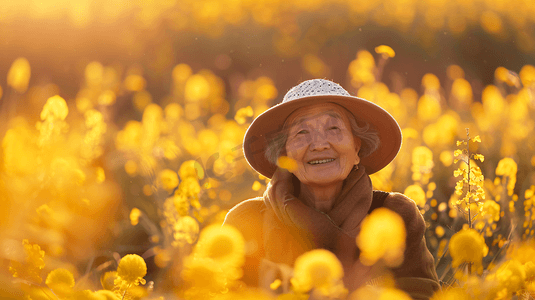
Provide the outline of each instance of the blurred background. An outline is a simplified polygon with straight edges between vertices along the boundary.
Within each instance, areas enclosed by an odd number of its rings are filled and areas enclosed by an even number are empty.
[[[389,85],[395,72],[409,87],[418,88],[423,75],[430,72],[444,79],[446,67],[452,64],[461,65],[472,81],[478,80],[482,84],[492,83],[494,70],[500,66],[517,72],[532,59],[535,46],[533,23],[533,4],[528,0],[510,2],[495,0],[443,1],[439,0],[367,1],[318,0],[310,1],[256,1],[240,0],[218,1],[101,1],[23,0],[16,3],[5,1],[0,9],[2,59],[0,67],[7,71],[13,60],[20,56],[26,57],[31,63],[33,72],[32,83],[55,82],[63,93],[74,95],[80,85],[79,75],[90,61],[96,60],[105,65],[117,64],[126,69],[133,66],[141,67],[148,83],[147,88],[155,98],[163,97],[170,86],[170,71],[177,63],[187,63],[193,70],[208,69],[224,79],[228,92],[232,92],[232,79],[255,77],[262,75],[270,77],[283,92],[296,82],[311,77],[327,77],[345,84],[348,63],[353,60],[358,50],[369,50],[383,43],[395,49],[397,57],[386,66],[383,80]],[[3,83],[8,72],[3,72]]]
[[[532,237],[533,207],[523,202],[533,196],[535,155],[533,131],[535,77],[535,2],[528,0],[302,0],[162,0],[158,1],[92,0],[2,0],[0,7],[0,131],[2,138],[1,208],[0,233],[4,286],[13,287],[8,269],[12,261],[22,261],[23,239],[39,245],[45,252],[45,266],[32,270],[45,278],[48,271],[58,267],[68,268],[88,288],[97,289],[102,272],[117,267],[117,259],[128,253],[143,255],[149,267],[148,279],[163,290],[180,286],[180,276],[165,276],[181,269],[180,260],[190,252],[200,230],[207,225],[221,222],[227,210],[242,200],[262,194],[268,180],[255,173],[244,160],[240,145],[245,131],[253,118],[281,100],[290,87],[310,78],[325,78],[339,83],[351,93],[377,103],[396,117],[404,132],[403,148],[395,161],[372,178],[375,188],[408,193],[414,198],[428,222],[428,246],[436,258],[440,276],[452,271],[444,257],[447,239],[467,222],[465,208],[454,193],[456,185],[454,151],[460,148],[456,141],[479,135],[482,143],[468,143],[470,151],[486,157],[477,163],[485,180],[479,184],[497,207],[489,204],[477,219],[491,249],[489,264],[508,240]],[[484,205],[484,199],[477,199],[480,211]],[[6,294],[17,295],[16,287]]]

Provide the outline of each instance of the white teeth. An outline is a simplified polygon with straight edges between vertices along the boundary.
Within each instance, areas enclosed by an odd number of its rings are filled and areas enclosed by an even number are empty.
[[[308,163],[313,165],[318,164],[320,164],[330,162],[335,160],[333,159],[325,159],[321,160],[316,160],[308,162]]]

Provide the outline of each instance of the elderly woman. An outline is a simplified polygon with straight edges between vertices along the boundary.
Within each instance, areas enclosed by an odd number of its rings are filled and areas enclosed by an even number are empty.
[[[351,291],[365,284],[370,284],[377,275],[372,267],[363,265],[359,260],[360,251],[355,243],[362,221],[370,212],[379,207],[385,207],[399,214],[404,221],[407,233],[403,264],[391,270],[397,287],[405,291],[415,299],[428,299],[439,287],[433,257],[427,249],[424,235],[425,223],[415,203],[402,194],[373,191],[369,175],[380,170],[393,160],[400,148],[402,138],[399,126],[390,114],[371,102],[352,96],[336,83],[321,79],[304,81],[290,90],[279,104],[269,109],[257,117],[248,128],[244,140],[244,154],[251,167],[261,174],[271,179],[263,196],[241,202],[228,212],[224,223],[233,225],[241,231],[246,241],[246,262],[243,279],[247,284],[264,286],[273,280],[273,266],[292,266],[296,258],[308,250],[319,248],[327,249],[336,255],[343,265],[345,286]],[[288,171],[277,166],[277,160],[283,155],[296,162],[296,167]]]

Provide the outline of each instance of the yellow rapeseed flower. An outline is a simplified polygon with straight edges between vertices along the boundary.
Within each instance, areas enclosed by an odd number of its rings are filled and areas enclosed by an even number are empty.
[[[101,275],[100,281],[103,288],[107,290],[113,290],[114,286],[114,282],[117,277],[117,271],[108,271]]]
[[[466,293],[466,291],[461,288],[449,288],[447,289],[441,290],[434,294],[430,300],[472,300],[472,297]]]
[[[535,263],[535,240],[529,239],[519,243],[515,243],[511,244],[507,251],[507,259],[514,259],[518,261],[523,264],[526,264],[527,262],[531,262]]]
[[[58,268],[50,272],[47,277],[45,283],[54,293],[60,297],[64,297],[72,293],[72,289],[74,286],[75,282],[73,274],[67,270],[62,268]]]
[[[351,83],[355,86],[359,86],[363,84],[370,84],[375,82],[375,73],[374,75],[375,67],[375,61],[372,54],[366,50],[362,50],[357,53],[357,58],[351,62],[348,68],[348,71],[352,79]]]
[[[263,186],[262,185],[259,181],[255,181],[252,186],[252,189],[255,191],[261,190],[259,189]]]
[[[180,184],[176,192],[175,190],[175,195],[177,194],[181,194],[188,199],[193,207],[200,208],[200,204],[198,200],[198,194],[200,193],[201,189],[200,185],[196,177],[186,177]]]
[[[391,58],[395,56],[395,54],[394,50],[390,47],[386,45],[382,45],[375,47],[375,52],[384,56],[382,57],[387,57]]]
[[[453,83],[451,91],[452,95],[456,97],[459,102],[465,104],[470,104],[472,103],[473,93],[472,88],[470,84],[466,79],[462,78],[456,78]]]
[[[94,295],[98,297],[99,300],[122,300],[117,293],[114,292],[109,290],[99,290],[95,292]]]
[[[137,149],[140,147],[142,140],[142,124],[137,121],[128,121],[122,130],[117,133],[116,142],[116,147],[120,150],[132,150]]]
[[[208,81],[205,76],[198,74],[189,77],[185,83],[184,92],[185,99],[189,102],[195,102],[199,101],[204,100],[209,96],[210,92],[210,85]]]
[[[69,111],[66,102],[63,98],[58,95],[46,99],[47,101],[44,106],[40,115],[41,120],[64,120],[67,116]]]
[[[181,273],[181,277],[187,285],[192,288],[203,291],[218,292],[223,291],[227,285],[227,279],[220,266],[214,263],[210,258],[196,257],[189,256],[184,259],[184,265]]]
[[[135,176],[135,175],[137,172],[138,166],[136,162],[132,160],[127,160],[124,166],[124,168],[126,173],[131,176]]]
[[[72,295],[69,299],[83,300],[99,300],[110,299],[106,297],[106,296],[90,290],[84,290],[80,291],[77,291],[74,293]]]
[[[279,279],[277,279],[273,281],[270,285],[270,289],[275,290],[277,290],[281,285],[282,281]]]
[[[123,285],[129,286],[141,284],[145,284],[146,280],[142,278],[147,274],[147,267],[145,262],[143,258],[138,255],[134,254],[128,254],[121,259],[118,266],[117,271],[117,278],[115,281],[115,285]]]
[[[105,172],[103,168],[101,167],[97,167],[96,172],[96,176],[97,182],[101,183],[105,181]]]
[[[466,262],[473,263],[477,272],[481,273],[483,271],[481,263],[482,263],[482,258],[486,256],[489,250],[484,239],[476,230],[467,228],[468,229],[463,229],[452,236],[450,240],[449,248],[451,256],[453,260],[452,265],[455,268],[459,267],[461,263]]]
[[[449,167],[453,162],[453,157],[450,151],[445,150],[440,153],[439,158],[442,163],[445,167]]]
[[[215,131],[208,129],[203,129],[198,132],[198,137],[197,135],[198,142],[199,142],[203,152],[211,155],[218,152],[220,145],[220,137]]]
[[[113,105],[116,101],[116,95],[114,91],[110,90],[104,90],[99,96],[97,100],[97,102],[99,105],[108,106]]]
[[[464,71],[460,66],[456,65],[451,65],[447,67],[447,72],[448,76],[451,80],[455,80],[460,78],[464,78]]]
[[[411,199],[415,201],[418,206],[421,207],[425,206],[426,202],[426,195],[422,188],[418,185],[410,185],[405,189],[404,194]]]
[[[13,121],[14,126],[6,131],[2,140],[3,158],[2,156],[4,171],[13,174],[30,174],[36,171],[35,165],[36,166],[39,150],[34,141],[36,137],[27,123],[25,119],[20,118],[16,118]]]
[[[498,162],[498,166],[496,168],[496,175],[509,177],[508,183],[507,185],[508,195],[510,196],[512,195],[514,191],[514,187],[516,183],[516,179],[517,169],[518,169],[517,164],[512,158],[507,157],[502,159]]]
[[[485,114],[485,118],[493,117],[500,118],[504,111],[506,106],[506,102],[502,95],[500,90],[494,85],[488,85],[483,91],[481,96],[484,110]]]
[[[124,81],[124,86],[127,90],[132,91],[140,91],[144,89],[146,85],[146,81],[142,76],[134,74],[131,74],[126,77]]]
[[[460,121],[460,117],[454,112],[450,110],[440,115],[436,122],[428,125],[424,128],[422,136],[425,143],[429,146],[433,148],[441,148],[441,146],[445,146],[451,144],[455,138],[457,134],[458,128]]]
[[[318,78],[325,77],[325,76],[328,71],[328,67],[321,59],[321,58],[315,55],[311,54],[305,54],[303,57],[302,61],[302,65],[305,70],[313,76]]]
[[[418,120],[419,119],[425,122],[437,119],[441,114],[441,107],[438,99],[431,95],[426,94],[421,96],[418,102],[417,109]]]
[[[437,236],[437,237],[441,238],[445,233],[445,229],[441,226],[437,226],[435,229],[435,233]]]
[[[165,119],[169,122],[174,123],[172,122],[177,122],[184,114],[184,109],[177,103],[170,103],[165,107],[164,111],[165,115]]]
[[[236,113],[234,118],[238,124],[244,124],[246,121],[248,117],[252,117],[253,115],[253,110],[251,106],[246,106],[248,107],[243,107],[239,109],[238,110]]]
[[[181,155],[182,150],[181,149],[174,141],[168,138],[160,138],[157,143],[157,147],[164,151],[163,152],[164,157],[170,160],[173,160]]]
[[[496,79],[500,81],[505,83],[510,86],[520,86],[520,82],[519,77],[514,73],[512,73],[507,69],[501,66],[496,69],[494,74]]]
[[[131,225],[133,226],[137,225],[139,221],[139,217],[141,216],[142,212],[137,208],[133,208],[131,211],[129,216],[130,218]]]
[[[104,73],[104,69],[103,65],[99,62],[97,61],[93,61],[88,64],[85,69],[85,78],[86,84],[90,87],[94,87],[99,86],[102,82]]]
[[[173,80],[177,83],[181,83],[185,82],[188,77],[192,75],[192,70],[190,66],[186,64],[182,63],[177,65],[173,68],[172,73]]]
[[[186,197],[185,193],[177,192],[179,193],[175,193],[172,197],[172,200],[174,204],[176,210],[179,215],[180,216],[184,217],[189,215],[190,204],[187,197]]]
[[[500,205],[493,200],[486,200],[483,204],[482,209],[480,215],[483,218],[490,224],[497,222],[500,218]]]
[[[22,243],[24,251],[24,259],[21,261],[12,261],[9,270],[13,276],[19,278],[38,283],[42,283],[42,279],[40,276],[40,271],[44,268],[45,264],[43,259],[45,254],[43,250],[41,250],[40,246],[36,244],[30,244],[28,240],[24,239]]]
[[[170,192],[174,190],[177,186],[179,182],[178,174],[174,171],[169,169],[165,169],[159,172],[159,178],[162,188],[168,192]]]
[[[484,160],[484,156],[481,154],[474,154],[473,158],[476,160],[480,160],[482,163]]]
[[[440,87],[440,82],[437,76],[431,73],[426,73],[422,78],[422,84],[425,88],[427,90],[438,90]]]
[[[412,299],[408,294],[401,290],[394,288],[383,288],[380,293],[379,296],[378,300],[389,300],[393,299],[400,300],[412,300]]]
[[[501,16],[497,13],[491,10],[486,10],[481,13],[480,20],[481,27],[486,31],[492,34],[497,34],[502,32],[503,28]]]
[[[274,300],[274,298],[264,291],[260,289],[252,288],[245,289],[240,289],[239,291],[235,292],[224,293],[216,295],[212,300]],[[293,300],[306,300],[309,298],[302,298],[304,297],[299,298],[293,297],[295,298],[287,298]],[[282,300],[287,299],[280,296],[277,297],[277,300]]]
[[[277,160],[277,165],[281,168],[285,169],[291,172],[296,171],[297,169],[297,162],[293,159],[286,156],[280,156]]]
[[[525,287],[525,283],[526,275],[524,267],[521,263],[513,259],[504,262],[495,272],[491,274],[486,277],[486,281],[493,282],[497,286],[497,290],[502,292],[506,291],[509,297],[514,293]]]
[[[361,262],[366,265],[372,265],[382,258],[386,266],[395,267],[401,265],[405,248],[406,233],[404,221],[398,214],[386,208],[378,208],[365,218],[362,223],[361,230],[357,238],[357,244],[361,251]]]
[[[20,93],[24,93],[28,87],[31,74],[31,70],[29,62],[26,58],[20,57],[15,60],[12,64],[8,72],[7,77],[7,84],[13,88]]]
[[[524,86],[528,87],[535,83],[535,67],[532,65],[524,65],[520,71],[519,74],[520,77],[523,85]]]
[[[199,179],[203,179],[204,177],[204,170],[201,164],[198,162],[194,160],[189,160],[182,163],[178,171],[179,176],[181,180],[185,180],[188,177],[194,177]]]
[[[317,289],[327,291],[334,286],[338,285],[344,274],[342,265],[336,256],[330,251],[323,249],[316,249],[305,253],[298,257],[295,262],[294,273],[291,283],[295,291],[305,293],[313,289]]]
[[[174,241],[173,244],[175,246],[183,246],[187,244],[192,244],[196,241],[199,234],[199,225],[197,221],[193,218],[186,215],[179,218],[173,226],[174,233],[173,234]]]
[[[529,261],[524,264],[524,269],[526,277],[525,280],[528,281],[535,281],[535,263],[531,261]]]
[[[363,300],[361,299],[370,300],[413,300],[408,294],[401,290],[392,287],[384,286],[386,287],[378,286],[367,285],[358,289],[350,295],[349,300]]]
[[[364,50],[359,50],[361,51],[358,51],[356,56],[358,61],[361,66],[361,67],[372,70],[371,69],[375,68],[375,61],[372,54],[368,51]]]
[[[210,258],[221,265],[225,265],[241,267],[243,265],[245,257],[245,241],[241,233],[235,228],[229,225],[220,226],[215,224],[207,227],[202,230],[197,244],[194,251],[197,256]]]

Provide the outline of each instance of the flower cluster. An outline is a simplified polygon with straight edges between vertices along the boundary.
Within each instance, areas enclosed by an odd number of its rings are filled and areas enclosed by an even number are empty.
[[[227,291],[242,275],[242,270],[241,268],[245,261],[245,242],[240,232],[232,226],[228,225],[221,226],[217,225],[210,225],[201,232],[199,239],[191,255],[184,260],[184,268],[181,273],[181,276],[187,285],[187,289],[184,292],[184,296],[190,299],[206,299],[207,295]]]
[[[405,244],[406,234],[404,221],[398,214],[386,208],[379,208],[375,210],[362,221],[361,230],[357,238],[357,244],[361,251],[361,260],[364,265],[372,265],[381,259],[386,266],[395,267],[401,265],[405,248]]]
[[[323,249],[316,249],[308,252],[298,257],[295,262],[293,277],[291,283],[294,291],[298,294],[308,293],[312,290],[312,295],[319,294],[315,297],[327,297],[338,298],[343,297],[347,294],[347,290],[343,286],[342,280],[344,273],[342,265],[336,256],[332,253]]]
[[[470,227],[472,227],[473,217],[477,212],[481,211],[485,194],[483,187],[484,178],[480,168],[476,165],[475,160],[484,161],[484,156],[480,154],[470,153],[469,142],[481,143],[481,140],[479,136],[471,138],[467,128],[467,140],[457,141],[457,146],[464,145],[466,148],[462,150],[456,150],[453,156],[458,157],[455,162],[462,161],[463,165],[453,172],[455,177],[461,176],[461,179],[457,183],[455,189],[455,193],[461,197],[464,193],[464,197],[456,203],[468,214],[468,222]]]

